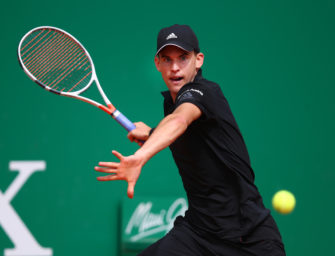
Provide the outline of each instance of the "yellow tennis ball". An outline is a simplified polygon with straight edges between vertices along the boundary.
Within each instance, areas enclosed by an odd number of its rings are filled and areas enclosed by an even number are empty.
[[[290,192],[286,190],[283,190],[276,192],[272,199],[272,204],[274,209],[278,212],[282,214],[287,214],[291,212],[292,212],[295,207],[296,203],[296,200],[293,194]]]

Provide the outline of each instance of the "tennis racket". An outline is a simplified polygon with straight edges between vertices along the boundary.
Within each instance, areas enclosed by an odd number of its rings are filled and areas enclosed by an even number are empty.
[[[105,94],[98,80],[93,62],[89,54],[80,42],[67,32],[58,28],[47,26],[43,26],[32,29],[24,35],[19,44],[18,49],[18,56],[20,64],[24,71],[32,80],[45,89],[56,94],[73,98],[78,99],[93,105],[104,111],[110,115],[128,131],[134,130],[135,125],[119,111],[113,106]],[[93,83],[94,81],[106,105],[101,104],[80,94],[87,90]]]

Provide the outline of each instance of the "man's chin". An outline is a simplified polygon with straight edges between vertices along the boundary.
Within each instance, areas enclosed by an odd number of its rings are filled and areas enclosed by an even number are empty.
[[[175,85],[176,84],[170,85],[170,91],[175,92],[173,93],[177,94],[181,88],[186,84],[184,83],[179,84]]]

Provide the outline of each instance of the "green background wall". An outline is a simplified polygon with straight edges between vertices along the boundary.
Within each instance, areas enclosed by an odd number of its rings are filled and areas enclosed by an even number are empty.
[[[335,2],[331,0],[233,1],[72,1],[38,1],[2,1],[0,11],[0,21],[2,32],[0,38],[0,125],[0,191],[5,192],[18,173],[9,171],[9,162],[15,160],[45,160],[47,165],[45,171],[33,174],[10,203],[41,245],[53,248],[54,255],[117,255],[119,245],[118,230],[118,206],[127,194],[125,182],[98,183],[93,168],[99,161],[114,160],[110,150],[116,149],[125,154],[131,154],[138,147],[127,141],[126,132],[104,113],[87,104],[50,94],[29,80],[18,65],[16,51],[20,38],[33,27],[47,25],[59,27],[71,33],[81,41],[92,56],[100,82],[114,104],[133,121],[141,120],[154,127],[162,116],[160,91],[166,89],[153,63],[156,35],[161,27],[177,23],[191,25],[199,37],[201,48],[205,55],[204,76],[219,83],[229,101],[246,141],[256,175],[256,182],[267,206],[271,209],[281,231],[288,255],[330,255],[334,242],[334,196],[335,90],[335,29]],[[182,185],[169,151],[165,150],[151,160],[144,168],[135,190],[135,196],[184,196]],[[272,211],[271,202],[272,194],[281,189],[289,189],[297,196],[297,206],[293,213],[284,217]],[[0,254],[14,245],[0,226]]]

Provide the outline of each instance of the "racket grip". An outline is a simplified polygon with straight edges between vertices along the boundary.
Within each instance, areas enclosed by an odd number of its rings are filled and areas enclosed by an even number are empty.
[[[120,112],[121,111],[116,110],[112,113],[112,117],[122,126],[129,132],[137,127],[125,116]]]

